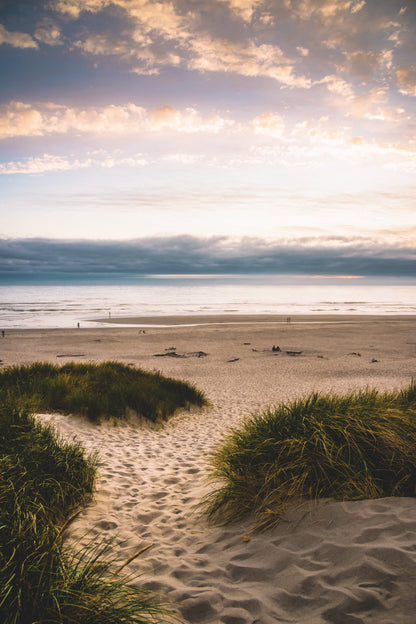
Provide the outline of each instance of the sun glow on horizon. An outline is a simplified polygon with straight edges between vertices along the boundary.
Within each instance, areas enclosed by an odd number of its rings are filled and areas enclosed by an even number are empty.
[[[310,276],[303,276],[312,279],[345,279],[349,280],[360,279],[364,279],[368,276],[362,275],[312,275]]]

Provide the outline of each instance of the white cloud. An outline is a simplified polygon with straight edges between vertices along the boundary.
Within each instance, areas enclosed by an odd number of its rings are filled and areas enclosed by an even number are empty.
[[[342,65],[338,65],[339,70],[353,76],[356,76],[363,80],[371,80],[372,78],[384,75],[388,76],[393,64],[393,51],[390,49],[385,49],[381,50],[373,50],[364,52],[360,50],[356,50],[345,54],[345,61]]]
[[[244,76],[257,77],[262,76],[271,78],[286,86],[310,89],[311,85],[311,80],[303,76],[295,75],[293,66],[279,47],[268,44],[257,45],[253,42],[235,43],[227,40],[211,39],[208,35],[193,40],[188,44],[192,54],[188,62],[188,67],[199,71],[222,72],[234,72]]]
[[[276,137],[281,137],[284,131],[285,127],[284,122],[282,118],[279,114],[268,112],[270,113],[265,113],[255,118],[252,123],[256,134],[262,134],[271,136]]]
[[[98,33],[96,34],[90,34],[83,39],[74,41],[74,46],[81,49],[85,52],[94,55],[109,55],[130,56],[131,52],[131,48],[129,47],[128,42],[110,33]]]
[[[344,98],[348,100],[352,99],[354,94],[353,90],[352,85],[347,82],[341,78],[335,75],[329,75],[316,82],[319,84],[326,84],[329,91]]]
[[[66,171],[83,168],[91,166],[91,160],[89,159],[83,161],[75,160],[71,161],[66,158],[45,154],[41,157],[33,158],[29,158],[22,161],[14,161],[2,164],[0,164],[0,175],[15,174],[29,174],[34,175],[54,171]]]
[[[59,26],[53,20],[49,19],[44,19],[38,24],[36,29],[34,33],[35,38],[39,41],[47,45],[54,46],[63,44],[61,37],[61,32]]]
[[[376,87],[362,95],[354,97],[348,100],[348,109],[345,113],[347,117],[359,119],[377,120],[381,121],[396,122],[406,119],[406,112],[404,108],[395,106],[388,105],[388,90],[384,87]]]
[[[250,22],[257,7],[258,7],[262,4],[263,0],[218,0],[221,2],[228,4],[231,10],[245,21]]]
[[[42,114],[37,110],[31,107],[31,105],[18,102],[11,102],[0,114],[0,138],[4,138],[20,136],[39,136],[43,134],[42,128],[43,124]]]
[[[19,102],[12,102],[0,112],[0,138],[6,138],[24,136],[39,136],[56,133],[61,134],[73,131],[84,133],[110,133],[131,134],[143,132],[154,132],[166,130],[188,133],[217,133],[221,130],[233,125],[233,121],[225,119],[217,115],[202,117],[194,108],[187,108],[181,112],[169,106],[165,106],[149,111],[144,108],[131,103],[124,106],[109,105],[105,107],[82,109],[53,104],[49,104],[37,107]]]
[[[180,153],[168,154],[161,159],[168,162],[175,162],[186,165],[190,165],[194,164],[200,160],[201,158],[192,154],[184,153]]]
[[[245,35],[241,40],[231,40],[217,37],[201,31],[200,23],[191,10],[183,15],[178,13],[172,1],[151,2],[147,0],[113,0],[111,4],[125,10],[133,25],[133,30],[131,34],[123,33],[123,37],[107,32],[89,34],[75,42],[76,46],[87,53],[95,55],[116,55],[125,60],[137,60],[131,71],[138,74],[150,75],[159,73],[160,68],[167,66],[179,66],[202,72],[219,72],[234,73],[250,77],[267,76],[286,86],[310,89],[311,81],[306,76],[296,75],[293,61],[286,57],[277,45],[259,44]],[[107,0],[88,0],[84,3],[79,0],[56,0],[55,9],[73,16],[78,16],[81,10],[99,11],[107,4]],[[249,19],[256,8],[260,4],[260,0],[218,0],[226,3],[244,19]],[[300,54],[306,54],[306,48],[302,48]]]
[[[109,6],[117,7],[125,10],[130,19],[134,21],[138,28],[147,32],[156,32],[163,33],[167,38],[176,39],[181,36],[181,32],[186,26],[188,22],[188,18],[180,15],[175,11],[174,3],[169,0],[162,0],[158,1],[152,0],[54,0],[52,5],[55,11],[68,16],[74,19],[78,19],[83,11],[97,13]]]
[[[299,17],[304,20],[308,20],[315,16],[326,22],[342,19],[345,14],[354,14],[360,11],[366,4],[365,0],[286,0],[286,5]]]
[[[54,0],[53,7],[56,11],[75,19],[77,19],[83,11],[97,12],[101,10],[110,3],[110,0]]]
[[[416,96],[416,65],[408,65],[400,67],[396,70],[395,75],[398,83],[399,89],[401,94],[412,96]]]
[[[30,35],[26,33],[16,31],[12,32],[8,31],[1,23],[0,26],[0,44],[7,44],[13,47],[18,48],[26,49],[31,48],[37,49],[38,45]]]
[[[147,160],[140,154],[129,157],[123,157],[111,155],[104,152],[100,154],[94,153],[82,159],[73,158],[73,159],[50,154],[45,154],[40,157],[35,157],[29,158],[19,161],[11,161],[6,163],[0,164],[0,175],[24,174],[35,175],[51,172],[68,171],[93,167],[112,168],[117,166],[140,167],[147,164]]]

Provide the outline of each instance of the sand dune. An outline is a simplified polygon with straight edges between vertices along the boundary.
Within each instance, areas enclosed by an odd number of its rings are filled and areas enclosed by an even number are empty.
[[[97,427],[80,418],[51,415],[40,416],[54,422],[64,436],[76,436],[88,448],[99,452],[101,463],[95,499],[71,527],[71,540],[81,539],[88,530],[91,535],[115,537],[119,558],[126,559],[140,549],[151,546],[127,568],[142,574],[142,583],[173,601],[184,622],[215,624],[333,623],[415,624],[416,597],[416,498],[342,502],[321,501],[290,510],[277,528],[261,534],[250,533],[250,521],[224,527],[209,526],[195,506],[210,488],[207,478],[209,455],[225,435],[247,415],[275,403],[315,390],[344,391],[369,385],[386,390],[408,384],[415,372],[415,318],[371,318],[323,319],[312,322],[273,322],[189,327],[147,328],[144,335],[136,328],[120,328],[9,332],[1,344],[3,365],[46,359],[60,364],[78,353],[77,361],[118,359],[191,381],[207,394],[213,406],[180,414],[160,430],[107,423]],[[205,352],[206,358],[154,358],[156,354],[173,347],[180,353]],[[280,345],[281,352],[272,352],[272,345]],[[294,356],[286,351],[302,352]]]

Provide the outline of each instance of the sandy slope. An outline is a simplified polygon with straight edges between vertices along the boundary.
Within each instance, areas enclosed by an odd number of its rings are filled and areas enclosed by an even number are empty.
[[[209,526],[194,507],[207,489],[207,457],[231,427],[253,411],[312,390],[343,391],[369,385],[382,389],[405,386],[415,374],[415,318],[379,318],[317,319],[313,319],[293,319],[291,324],[272,322],[146,329],[145,335],[138,328],[20,331],[9,332],[0,344],[3,365],[40,360],[57,362],[118,359],[191,381],[208,394],[213,406],[176,416],[162,431],[107,424],[96,427],[76,417],[48,416],[66,437],[76,435],[89,449],[98,450],[102,463],[95,500],[71,528],[73,540],[89,532],[98,536],[117,536],[117,554],[125,560],[143,546],[153,545],[128,567],[143,574],[143,583],[177,602],[177,609],[185,622],[214,624],[333,623],[415,624],[416,618],[416,498],[345,502],[322,501],[289,513],[277,528],[262,534],[249,534],[249,522],[221,528]],[[171,346],[180,354],[202,351],[209,354],[203,357],[154,357]],[[278,344],[283,351],[273,354],[271,346]],[[303,351],[298,355],[288,355],[286,351]]]

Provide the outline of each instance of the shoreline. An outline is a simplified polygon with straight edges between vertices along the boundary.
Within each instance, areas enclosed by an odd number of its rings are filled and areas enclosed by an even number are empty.
[[[281,621],[320,624],[349,621],[352,616],[357,624],[392,624],[414,624],[414,598],[416,587],[416,498],[393,498],[342,502],[323,500],[287,512],[279,526],[263,534],[252,534],[250,520],[222,527],[211,526],[195,507],[213,486],[209,479],[209,456],[232,428],[237,428],[245,418],[280,403],[315,392],[344,393],[370,386],[381,391],[404,387],[416,376],[416,316],[324,316],[292,317],[291,324],[268,315],[264,322],[250,316],[248,324],[222,322],[205,325],[156,326],[141,333],[139,328],[125,324],[65,329],[9,330],[0,341],[2,366],[44,361],[56,364],[116,360],[192,383],[212,401],[210,407],[181,412],[159,430],[143,429],[129,423],[93,425],[81,417],[50,414],[38,417],[53,424],[64,438],[79,440],[88,451],[98,452],[101,460],[95,498],[67,530],[71,543],[91,537],[114,539],[122,562],[144,547],[152,546],[125,569],[129,573],[142,575],[138,582],[171,600],[185,624],[253,624],[276,624]],[[174,351],[179,357],[168,356]]]
[[[47,325],[39,324],[15,326],[9,326],[6,322],[1,328],[7,333],[26,331],[60,331],[78,329],[87,329],[138,328],[156,328],[191,327],[217,325],[281,325],[322,324],[367,323],[388,321],[401,322],[416,319],[416,314],[378,314],[372,313],[364,314],[352,313],[348,314],[334,313],[294,314],[240,314],[217,313],[213,314],[193,314],[138,316],[118,316],[90,318],[79,318],[72,319],[71,324]]]
[[[213,325],[248,324],[279,324],[332,323],[337,324],[355,321],[357,323],[380,321],[388,319],[398,321],[416,319],[416,315],[410,315],[344,314],[297,314],[285,315],[263,314],[224,314],[198,315],[190,314],[188,315],[146,316],[111,317],[107,318],[103,317],[88,320],[88,322],[101,323],[105,325],[159,327]]]

